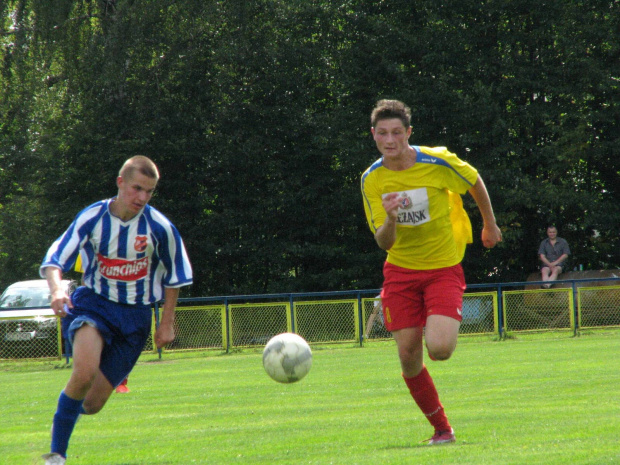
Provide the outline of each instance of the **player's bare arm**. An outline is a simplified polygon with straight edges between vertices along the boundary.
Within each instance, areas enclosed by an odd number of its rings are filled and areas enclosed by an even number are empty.
[[[165,288],[164,307],[160,324],[154,336],[155,342],[158,348],[161,348],[173,341],[175,337],[174,326],[175,310],[179,294],[179,288]]]
[[[502,241],[502,236],[501,231],[497,225],[496,222],[488,192],[482,179],[479,174],[477,180],[473,187],[468,190],[474,199],[480,211],[483,220],[482,241],[484,246],[488,248],[494,247],[497,243]]]
[[[56,315],[62,317],[66,316],[65,305],[70,308],[74,308],[70,299],[62,285],[62,273],[60,269],[55,267],[47,267],[45,270],[45,274],[50,291],[51,299],[50,306]]]
[[[396,227],[398,210],[402,200],[398,193],[390,193],[383,198],[382,203],[383,207],[387,213],[387,217],[383,225],[378,228],[375,234],[375,239],[380,248],[384,250],[389,250],[394,244],[396,240]]]

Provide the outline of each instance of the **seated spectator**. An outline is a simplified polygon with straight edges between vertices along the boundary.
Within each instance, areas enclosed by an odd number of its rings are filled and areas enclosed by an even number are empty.
[[[546,282],[549,281],[555,281],[562,272],[566,265],[566,261],[570,253],[569,245],[566,240],[557,236],[557,229],[554,225],[547,228],[547,238],[542,241],[539,247],[538,254],[542,263],[541,268],[542,280]],[[546,283],[541,286],[547,289],[551,287],[551,283]]]

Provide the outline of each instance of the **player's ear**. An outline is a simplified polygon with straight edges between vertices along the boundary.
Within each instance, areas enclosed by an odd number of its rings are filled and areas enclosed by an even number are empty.
[[[373,127],[371,127],[371,133],[373,136],[374,138],[375,132],[375,128]]]
[[[120,176],[119,175],[116,179],[116,184],[118,188],[120,188],[122,184],[123,180],[124,179]]]

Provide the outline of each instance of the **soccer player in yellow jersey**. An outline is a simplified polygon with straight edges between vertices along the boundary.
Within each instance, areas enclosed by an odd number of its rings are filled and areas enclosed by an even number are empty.
[[[366,219],[380,248],[387,251],[381,297],[386,328],[391,331],[396,342],[404,380],[413,398],[436,432],[427,442],[432,445],[455,442],[455,435],[442,406],[436,389],[423,361],[424,341],[431,360],[448,360],[455,349],[462,315],[462,298],[466,285],[461,265],[466,243],[471,241],[471,226],[458,194],[471,193],[483,218],[482,242],[485,247],[492,248],[502,239],[485,185],[475,169],[442,147],[424,147],[410,146],[408,141],[411,134],[411,110],[402,102],[395,100],[380,100],[371,114],[371,132],[382,157],[363,173],[361,183]]]

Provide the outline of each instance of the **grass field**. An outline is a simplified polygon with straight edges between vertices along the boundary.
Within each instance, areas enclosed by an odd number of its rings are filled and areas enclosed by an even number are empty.
[[[457,436],[457,444],[431,447],[419,443],[432,435],[432,429],[416,407],[401,378],[393,342],[373,342],[366,347],[342,346],[315,348],[311,374],[298,383],[284,386],[269,379],[263,370],[259,350],[232,354],[165,354],[163,362],[151,355],[144,356],[130,377],[131,394],[115,394],[101,413],[78,422],[69,449],[68,465],[309,464],[378,465],[395,464],[546,464],[620,464],[620,332],[594,332],[574,339],[568,335],[527,336],[500,342],[462,338],[451,361],[427,363]],[[48,451],[50,423],[59,393],[70,374],[61,362],[0,363],[0,464],[40,464],[39,455]]]

